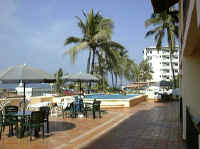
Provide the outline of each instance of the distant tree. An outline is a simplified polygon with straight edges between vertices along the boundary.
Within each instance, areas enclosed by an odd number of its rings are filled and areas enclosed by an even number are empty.
[[[150,80],[152,79],[152,75],[153,71],[151,66],[149,64],[147,60],[145,60],[141,61],[139,64],[135,64],[134,67],[134,74],[135,78],[134,76],[136,82],[141,82],[139,81],[147,82],[145,81]]]
[[[56,79],[55,88],[56,86],[56,93],[58,93],[58,95],[62,95],[63,93],[63,89],[62,89],[64,85],[64,82],[62,78],[63,74],[63,72],[61,68],[59,68],[59,69],[54,75]]]
[[[140,71],[140,76],[142,81],[146,82],[147,80],[151,80],[152,79],[152,75],[153,71],[151,66],[149,64],[147,60],[143,60],[139,65],[140,69],[139,67]]]
[[[72,89],[76,88],[75,87],[74,83],[71,83],[67,85],[67,88]]]

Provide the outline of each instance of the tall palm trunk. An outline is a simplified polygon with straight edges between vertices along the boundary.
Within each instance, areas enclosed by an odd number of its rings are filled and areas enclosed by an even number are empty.
[[[175,77],[173,64],[172,59],[173,54],[175,47],[175,40],[173,30],[172,32],[168,26],[167,30],[168,34],[168,44],[170,48],[170,60],[171,68],[173,79],[173,89],[177,88],[176,87],[176,81]]]
[[[91,72],[90,71],[90,67],[91,55],[91,50],[90,48],[89,53],[87,65],[87,73]]]
[[[120,84],[122,87],[122,83],[123,77],[121,73],[120,78]]]
[[[95,58],[95,54],[96,56],[95,51],[96,51],[95,48],[92,48],[93,56],[92,57],[92,61],[91,70],[91,74],[95,73],[94,72],[94,68]]]
[[[114,79],[113,72],[111,72],[112,85],[114,88]]]
[[[176,81],[175,76],[174,69],[172,61],[172,53],[170,51],[170,60],[171,68],[173,79],[173,89],[177,88],[176,87]]]
[[[118,79],[117,74],[118,73],[114,72],[115,78],[115,89],[117,86],[117,81]]]
[[[101,78],[102,90],[103,90],[104,74],[103,72],[102,61],[103,61],[102,58],[102,54],[101,52],[98,56],[99,66],[99,70],[98,70],[102,79]]]

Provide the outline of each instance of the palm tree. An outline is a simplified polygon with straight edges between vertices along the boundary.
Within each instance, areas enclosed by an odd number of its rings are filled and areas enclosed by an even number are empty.
[[[152,72],[153,74],[152,68],[149,64],[147,60],[144,60],[139,63],[140,64],[133,63],[133,76],[135,81],[138,82],[138,88],[139,86],[139,82],[141,81],[146,82],[147,80],[151,80],[152,78]]]
[[[61,68],[59,68],[59,69],[54,75],[56,79],[56,83],[55,84],[56,88],[56,92],[60,95],[62,95],[63,91],[62,88],[64,85],[64,81],[62,80],[63,72]]]
[[[148,80],[151,80],[152,79],[152,75],[153,71],[151,66],[149,64],[147,60],[142,60],[144,61],[141,61],[139,65],[140,73],[141,80],[145,82]]]
[[[104,66],[106,67],[107,73],[109,73],[111,74],[112,84],[113,87],[116,88],[118,83],[118,79],[120,79],[120,84],[122,84],[122,80],[124,79],[129,80],[133,80],[134,76],[133,70],[134,68],[134,61],[133,61],[128,57],[127,52],[128,51],[123,48],[113,48],[112,46],[111,50],[108,50],[112,53],[109,58],[109,54],[106,55],[104,61],[105,62]]]
[[[72,36],[67,38],[64,44],[65,46],[70,44],[73,43],[76,45],[68,49],[65,53],[71,55],[71,59],[73,63],[74,63],[76,56],[80,51],[85,50],[89,50],[89,53],[87,67],[87,72],[93,74],[94,70],[94,66],[97,49],[101,47],[105,43],[109,40],[111,39],[112,31],[113,27],[113,23],[111,19],[103,18],[105,17],[101,16],[99,12],[95,13],[94,12],[93,10],[90,10],[87,15],[84,11],[83,14],[85,20],[83,20],[79,17],[75,17],[79,20],[78,25],[78,26],[81,30],[83,35],[81,38]]]
[[[118,58],[117,64],[116,62],[114,69],[115,67],[114,71],[115,69],[115,74],[117,74],[119,76],[120,80],[120,84],[122,84],[122,80],[124,79],[129,80],[127,81],[133,80],[134,76],[134,70],[133,72],[134,67],[134,63],[135,65],[134,61],[129,58],[126,50],[121,50],[117,52],[116,51],[117,60]]]
[[[170,59],[171,67],[173,78],[174,86],[173,84],[174,89],[176,86],[176,82],[173,65],[172,62],[172,57],[175,50],[175,47],[176,39],[178,39],[178,11],[173,8],[173,7],[168,10],[161,13],[153,13],[150,19],[149,19],[145,21],[145,25],[146,27],[153,26],[154,28],[147,32],[145,36],[146,37],[150,37],[148,36],[154,35],[154,39],[156,42],[157,43],[156,46],[158,49],[159,50],[161,49],[163,40],[164,40],[165,35],[167,32],[167,37],[168,45],[170,49]]]

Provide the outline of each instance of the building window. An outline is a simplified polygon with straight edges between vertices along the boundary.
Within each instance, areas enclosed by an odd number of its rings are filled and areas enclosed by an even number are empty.
[[[174,66],[178,66],[178,63],[173,63]]]
[[[178,70],[177,69],[173,70],[177,73],[178,73]]]

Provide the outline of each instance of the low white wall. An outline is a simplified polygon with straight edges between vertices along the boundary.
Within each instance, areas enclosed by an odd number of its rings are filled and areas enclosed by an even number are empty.
[[[61,97],[54,97],[53,100],[54,103],[60,103],[62,99],[63,100],[74,100],[74,97],[72,96],[65,96]]]
[[[126,99],[97,99],[95,100],[100,100],[101,102],[101,108],[109,108],[124,107],[130,107],[136,104],[145,100],[147,96],[145,95],[138,95],[140,96],[136,96],[132,98]],[[91,102],[94,100],[92,99],[84,98],[84,102]]]

